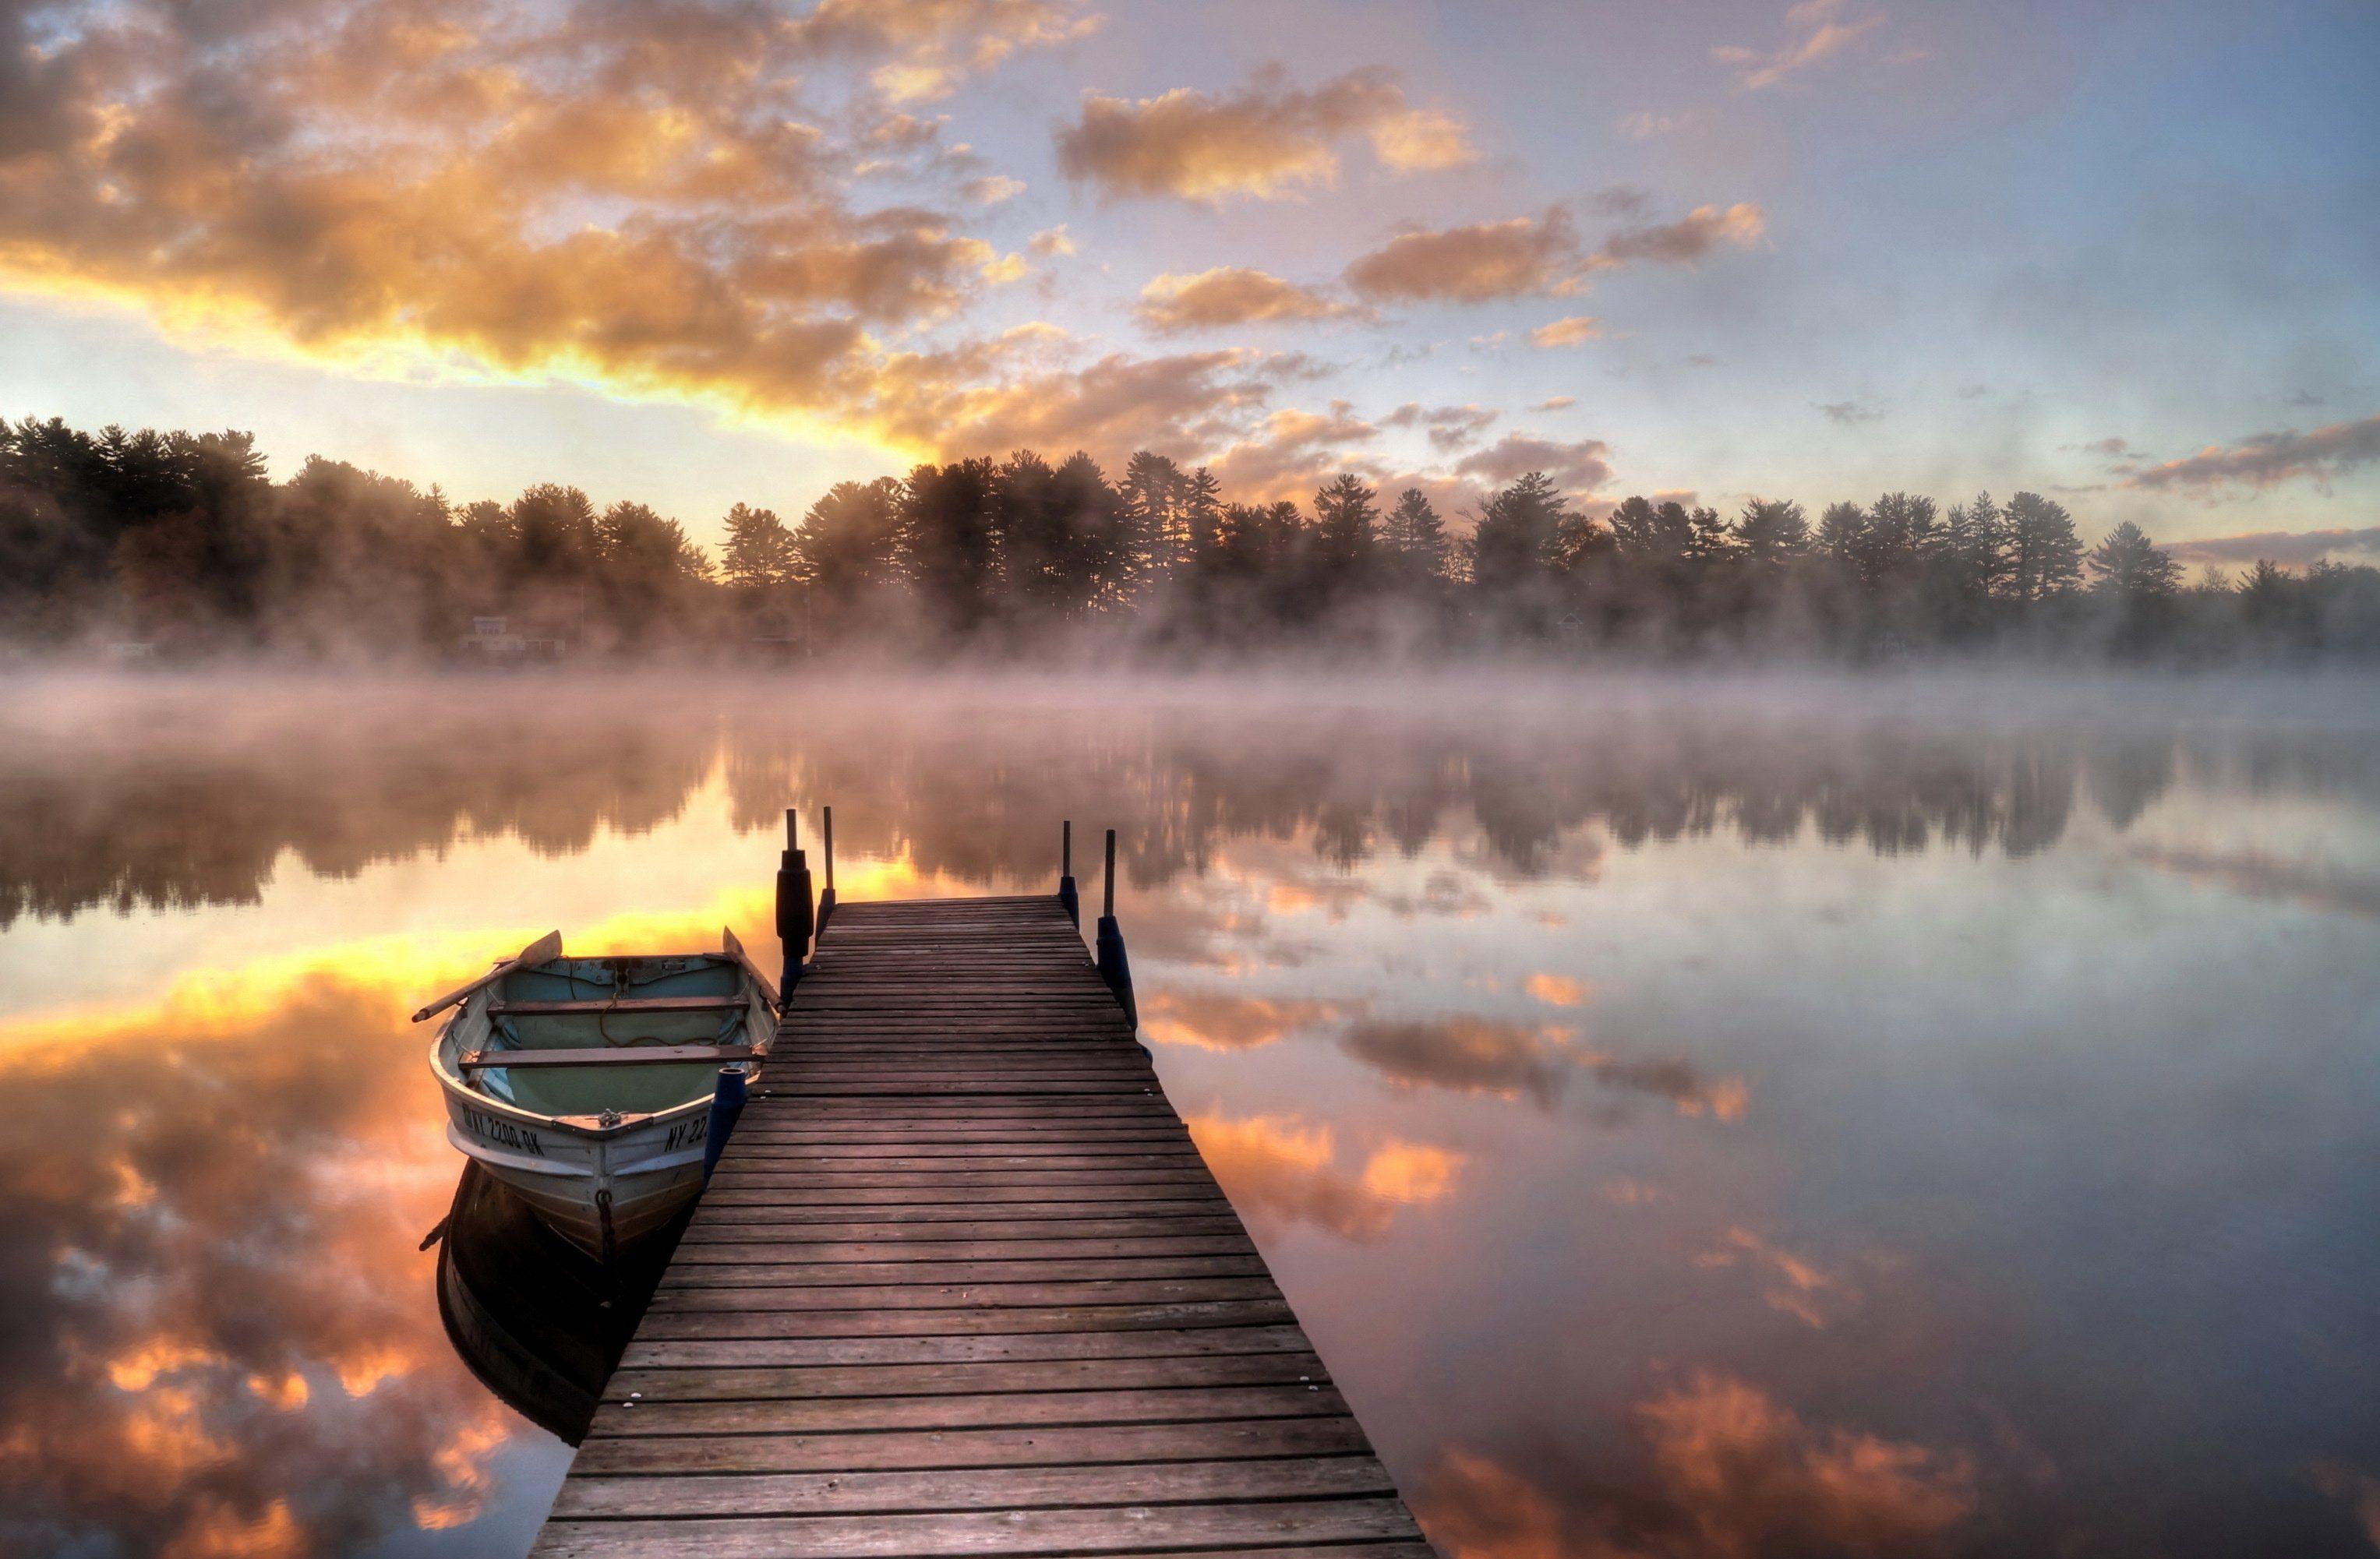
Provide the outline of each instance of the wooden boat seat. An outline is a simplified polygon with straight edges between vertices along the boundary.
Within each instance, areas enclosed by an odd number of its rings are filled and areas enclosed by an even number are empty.
[[[491,1068],[524,1069],[581,1066],[671,1064],[745,1061],[759,1057],[763,1053],[751,1045],[613,1045],[577,1048],[482,1050],[468,1053],[458,1062],[458,1070],[465,1072]]]
[[[599,1000],[521,1001],[491,1000],[486,1010],[492,1016],[552,1016],[610,1013],[628,1015],[735,1010],[748,1006],[748,997],[703,995]]]

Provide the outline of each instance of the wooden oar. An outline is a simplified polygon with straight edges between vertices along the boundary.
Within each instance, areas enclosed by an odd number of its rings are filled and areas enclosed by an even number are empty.
[[[558,959],[562,954],[562,940],[558,929],[531,943],[515,957],[499,962],[485,974],[448,993],[413,1013],[411,1021],[418,1023],[461,1001],[516,969]]]

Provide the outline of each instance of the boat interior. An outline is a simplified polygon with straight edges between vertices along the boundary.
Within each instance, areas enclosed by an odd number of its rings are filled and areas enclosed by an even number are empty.
[[[552,1116],[594,1114],[608,1109],[634,1115],[665,1110],[712,1093],[722,1056],[707,1052],[752,1045],[753,990],[744,965],[725,953],[644,957],[560,958],[516,969],[504,975],[457,1021],[455,1041],[464,1074],[479,1091],[529,1111]],[[601,1055],[611,1050],[692,1047],[698,1055],[650,1064],[613,1064],[633,1058]],[[584,1064],[528,1062],[538,1052],[591,1053]],[[503,1065],[499,1056],[524,1051],[524,1065]]]

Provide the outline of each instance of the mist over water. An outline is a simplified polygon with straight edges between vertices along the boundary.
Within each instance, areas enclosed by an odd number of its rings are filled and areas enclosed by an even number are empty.
[[[18,1552],[513,1554],[527,1545],[569,1454],[474,1381],[442,1332],[421,1235],[445,1213],[458,1174],[408,1009],[554,925],[575,952],[710,947],[724,923],[771,962],[770,876],[783,808],[832,804],[844,899],[1053,887],[1060,820],[1120,830],[1121,912],[1160,1073],[1433,1539],[1455,1559],[1839,1553],[2367,1553],[2380,1538],[2380,686],[2362,677],[2219,681],[1441,673],[1412,679],[1285,671],[1207,678],[522,676],[350,683],[299,678],[19,679],[0,695],[0,1057],[18,1123],[0,1150],[7,1261],[0,1264],[0,1545]]]

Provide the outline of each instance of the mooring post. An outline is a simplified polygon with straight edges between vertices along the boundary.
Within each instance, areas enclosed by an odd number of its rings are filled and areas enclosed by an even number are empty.
[[[825,930],[837,901],[834,882],[833,839],[832,806],[821,807],[822,852],[824,877],[824,886],[818,901],[816,919],[816,931],[820,934]]]
[[[703,1165],[704,1179],[707,1183],[730,1137],[747,1097],[747,1079],[742,1063],[724,1066],[719,1071],[707,1121]]]
[[[1106,830],[1104,868],[1103,912],[1097,924],[1096,937],[1097,964],[1099,973],[1122,1007],[1129,1022],[1136,1033],[1137,1015],[1123,939],[1114,912],[1116,832],[1112,828]]]
[[[797,822],[795,809],[786,809],[786,847],[782,852],[776,885],[776,923],[783,951],[783,977],[780,984],[781,999],[789,997],[801,976],[815,926],[810,877],[805,852],[797,847]]]
[[[1062,857],[1058,898],[1071,923],[1079,929],[1079,898],[1075,879],[1072,873],[1071,859],[1071,820],[1062,821]]]

